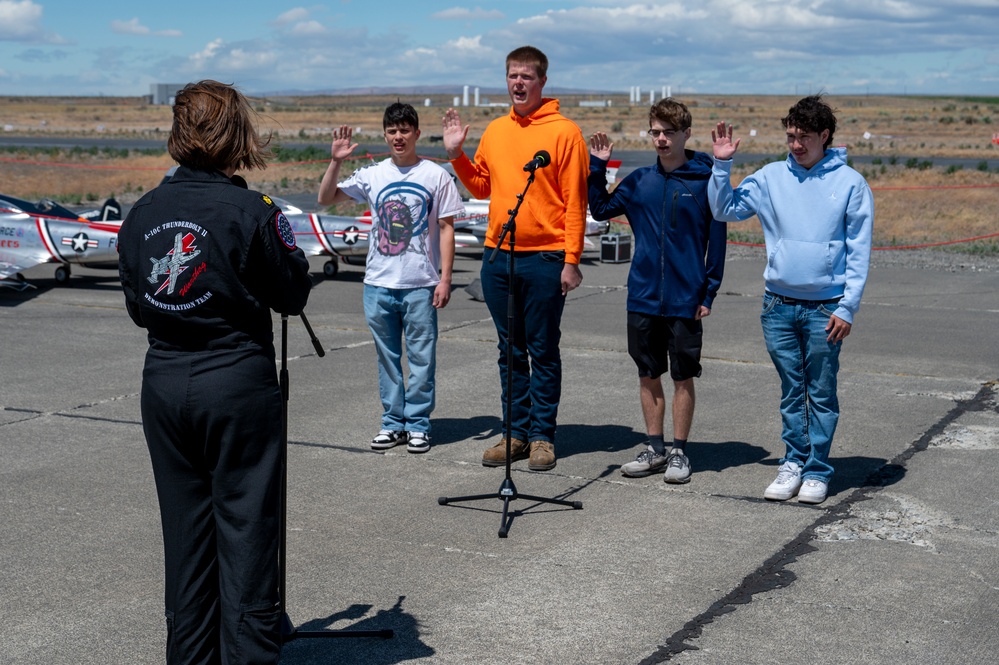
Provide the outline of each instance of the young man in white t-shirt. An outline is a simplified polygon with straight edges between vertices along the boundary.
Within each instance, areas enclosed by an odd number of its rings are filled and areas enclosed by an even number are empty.
[[[416,144],[420,135],[418,114],[410,104],[394,103],[386,109],[383,120],[384,137],[390,149],[390,158],[358,169],[344,181],[338,183],[341,166],[358,145],[352,141],[352,129],[345,125],[334,131],[330,164],[322,180],[318,196],[320,205],[330,205],[350,199],[368,203],[373,218],[364,281],[364,311],[375,342],[378,359],[379,388],[383,409],[381,429],[371,442],[372,449],[382,450],[406,443],[408,452],[421,453],[430,450],[430,415],[435,405],[435,379],[437,328],[437,309],[447,306],[450,296],[454,250],[454,218],[465,211],[452,177],[439,166],[416,155]],[[402,365],[403,336],[409,368],[408,381],[404,384]]]

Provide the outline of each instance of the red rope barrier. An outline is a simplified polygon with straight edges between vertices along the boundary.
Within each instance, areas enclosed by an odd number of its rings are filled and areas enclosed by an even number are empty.
[[[910,190],[956,189],[994,188],[999,187],[999,183],[987,184],[951,185],[925,186],[897,186],[871,187],[872,191],[887,191]]]
[[[872,247],[873,251],[918,249],[940,246],[958,244],[972,242],[994,238],[999,238],[999,232],[990,234],[954,240],[936,242],[912,245],[884,246]],[[731,245],[763,248],[766,244],[727,240],[727,244]],[[628,225],[627,219],[614,218],[609,221],[624,225]]]
[[[73,168],[119,170],[150,170],[163,171],[165,167],[145,167],[118,165],[103,165],[46,162],[6,158],[0,157],[0,162],[29,165],[55,167]]]
[[[161,167],[139,167],[124,165],[102,165],[47,162],[0,157],[0,162],[29,165],[53,167],[102,169],[109,170],[119,169],[126,170],[159,170]],[[907,186],[895,186],[871,187],[872,191],[896,191],[917,190],[999,188],[999,183],[986,184]],[[276,161],[270,163],[273,165],[292,165],[327,164],[329,159],[318,159],[286,162]],[[389,156],[388,152],[374,154],[368,153],[362,156],[351,156],[346,161],[361,160],[374,160],[378,158]],[[429,160],[441,162],[449,161],[443,158],[429,157],[422,157]]]
[[[999,233],[985,235],[955,240],[911,245],[886,246],[872,247],[872,251],[903,250],[920,249],[932,247],[958,244],[993,238],[999,238]],[[765,244],[728,240],[726,244],[741,246],[764,248]]]
[[[0,157],[0,162],[54,167],[102,169],[154,170],[161,171],[163,167],[146,167],[107,165],[79,164],[34,161]],[[941,246],[966,243],[999,237],[999,233],[990,234],[963,239],[911,245],[872,247],[874,251],[918,249]],[[999,184],[982,184],[976,185],[905,186],[879,187],[871,187],[872,191],[930,190],[937,189],[958,189],[999,188]],[[347,159],[354,160],[371,160],[391,154],[387,152],[375,154],[367,153],[362,156],[353,156]],[[273,162],[282,165],[300,165],[325,163],[329,160],[307,160],[294,162]],[[751,247],[765,247],[764,244],[735,241],[728,240],[726,244]],[[613,219],[612,221],[623,224],[627,224],[626,220]],[[447,161],[442,159],[426,157],[435,161]]]

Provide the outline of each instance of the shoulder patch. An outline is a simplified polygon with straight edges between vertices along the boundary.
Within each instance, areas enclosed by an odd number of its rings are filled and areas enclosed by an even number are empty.
[[[275,228],[283,244],[290,250],[296,249],[296,237],[293,229],[287,217],[279,210],[274,217]]]
[[[273,201],[269,196],[265,195],[261,195],[262,200],[268,205],[274,205]]]

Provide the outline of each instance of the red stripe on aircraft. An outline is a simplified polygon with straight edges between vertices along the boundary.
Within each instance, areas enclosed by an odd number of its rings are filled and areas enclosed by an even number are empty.
[[[308,217],[323,249],[332,254],[336,254],[324,233],[318,216],[310,213]]]
[[[43,244],[53,258],[58,261],[63,262],[62,256],[59,252],[49,236],[48,230],[47,226],[42,218],[36,217],[36,226]]]

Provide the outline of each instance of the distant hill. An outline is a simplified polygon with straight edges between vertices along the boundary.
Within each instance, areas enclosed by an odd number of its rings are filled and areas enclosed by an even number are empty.
[[[253,92],[251,97],[295,97],[318,96],[383,96],[400,95],[404,96],[425,95],[463,95],[464,84],[450,85],[422,86],[378,86],[317,90],[280,90]],[[545,87],[546,96],[569,95],[589,95],[604,96],[625,94],[620,91],[600,91],[554,87]],[[501,95],[505,98],[507,94],[506,88],[479,86],[480,95]],[[474,93],[475,85],[469,85],[470,94]]]

